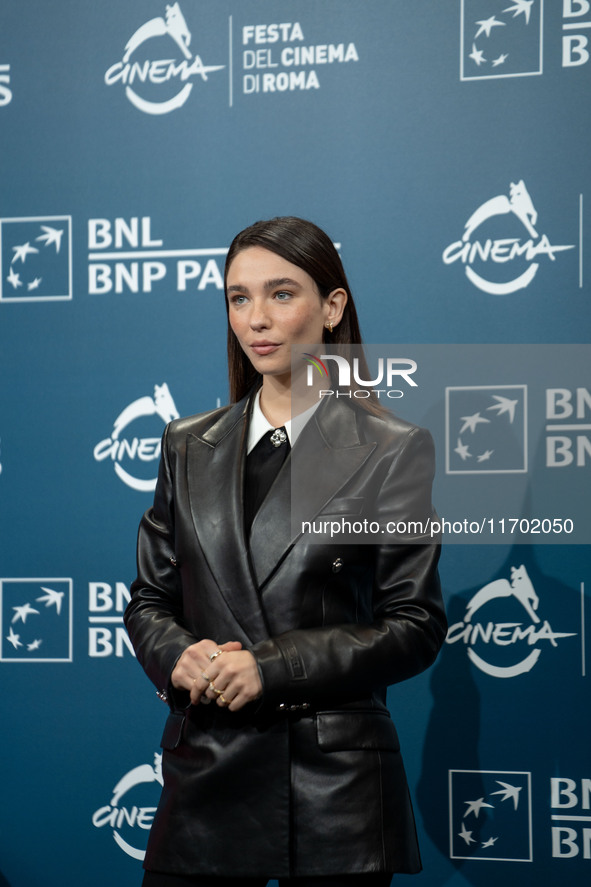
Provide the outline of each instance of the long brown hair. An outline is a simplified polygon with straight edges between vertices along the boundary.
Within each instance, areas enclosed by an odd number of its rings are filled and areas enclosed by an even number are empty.
[[[339,255],[333,243],[326,233],[312,222],[295,217],[277,217],[269,220],[256,222],[239,233],[231,243],[226,259],[224,277],[224,287],[226,294],[226,310],[230,312],[227,297],[227,276],[231,263],[239,252],[252,247],[261,247],[280,256],[305,271],[315,282],[321,298],[325,299],[335,289],[342,288],[347,294],[347,301],[341,320],[331,333],[325,328],[322,341],[331,345],[363,345],[356,308],[347,278]],[[228,367],[231,402],[237,402],[253,388],[261,385],[262,377],[255,369],[241,347],[232,329],[228,317]],[[372,391],[372,396],[356,402],[372,413],[379,415],[385,411]],[[365,360],[361,359],[360,368],[366,370]]]

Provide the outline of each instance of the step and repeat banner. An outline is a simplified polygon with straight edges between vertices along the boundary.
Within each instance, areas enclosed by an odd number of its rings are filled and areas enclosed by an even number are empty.
[[[388,407],[432,430],[438,450],[436,497],[445,543],[441,567],[451,629],[432,670],[390,690],[389,703],[401,735],[423,855],[422,885],[583,885],[591,876],[591,809],[589,607],[591,532],[586,524],[591,468],[590,258],[591,4],[588,0],[131,0],[5,0],[0,10],[0,631],[1,721],[0,885],[14,887],[120,887],[141,883],[141,862],[161,785],[160,737],[166,711],[135,659],[121,619],[134,575],[136,528],[153,495],[162,430],[170,419],[227,403],[223,263],[232,236],[255,219],[294,214],[314,220],[337,242],[356,297],[365,340],[386,360],[373,375]]]

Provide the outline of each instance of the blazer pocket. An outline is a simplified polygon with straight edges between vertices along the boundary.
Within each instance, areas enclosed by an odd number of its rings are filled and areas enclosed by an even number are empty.
[[[327,516],[341,514],[359,514],[363,511],[364,497],[349,497],[345,498],[336,498],[330,501],[320,513],[323,516]]]
[[[180,745],[185,721],[185,714],[181,712],[172,712],[168,717],[165,724],[160,746],[166,750],[171,750],[176,748]]]
[[[338,751],[364,749],[399,751],[400,747],[398,736],[394,723],[387,714],[373,711],[353,711],[349,712],[319,712],[316,719],[317,739],[319,747],[324,751]]]

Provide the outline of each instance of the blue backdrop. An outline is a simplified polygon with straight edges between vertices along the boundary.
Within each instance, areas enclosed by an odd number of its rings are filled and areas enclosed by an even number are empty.
[[[591,4],[584,0],[183,0],[167,6],[164,0],[19,0],[0,9],[0,627],[2,777],[0,883],[14,887],[140,884],[142,855],[160,787],[159,742],[165,711],[132,655],[121,619],[133,573],[138,519],[150,503],[164,421],[227,402],[222,271],[225,251],[234,233],[256,219],[293,213],[314,220],[339,244],[369,343],[566,344],[590,341],[589,258]],[[588,646],[589,547],[543,543],[510,533],[496,545],[448,545],[441,566],[451,626],[448,642],[430,672],[391,690],[390,702],[401,735],[420,833],[425,885],[587,884],[591,867],[591,784]],[[530,395],[543,430],[520,437],[519,458],[498,468],[529,475],[517,517],[568,520],[568,512],[535,514],[536,484],[589,491],[591,420],[589,367],[565,374],[566,350],[545,349],[543,381]],[[442,378],[431,420],[440,437],[438,471],[447,491],[486,496],[486,460],[463,471],[473,431],[456,432],[451,420],[485,390],[504,398],[509,384],[524,391],[535,379],[506,371],[501,350],[489,377]]]

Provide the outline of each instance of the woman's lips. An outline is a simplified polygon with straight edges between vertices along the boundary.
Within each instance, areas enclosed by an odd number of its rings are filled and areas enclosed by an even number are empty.
[[[267,342],[261,342],[257,343],[253,343],[250,347],[252,351],[259,355],[265,355],[269,354],[273,352],[279,348],[279,344],[275,343]]]

